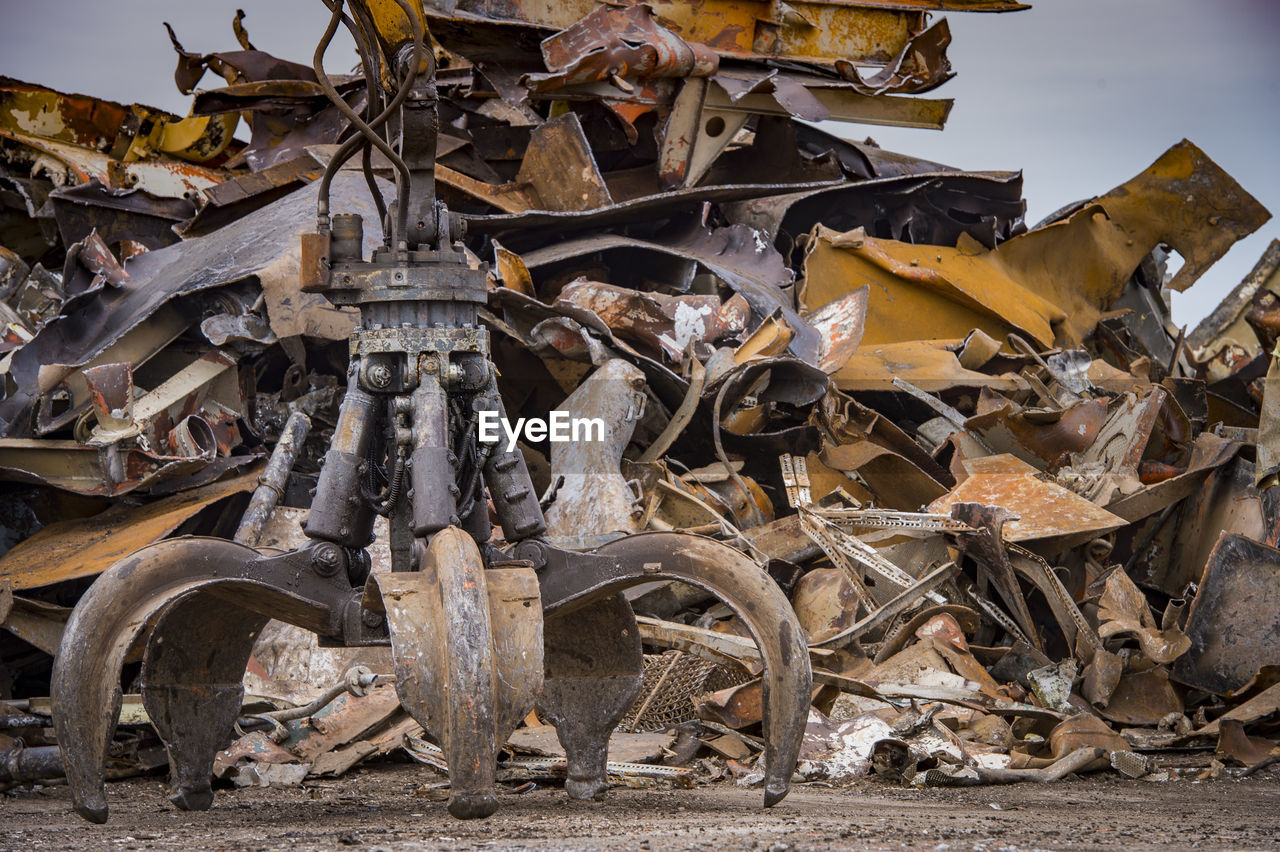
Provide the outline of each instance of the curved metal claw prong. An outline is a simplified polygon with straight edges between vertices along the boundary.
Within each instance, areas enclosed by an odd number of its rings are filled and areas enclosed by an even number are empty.
[[[197,588],[162,608],[145,651],[141,680],[144,705],[169,755],[171,783],[170,801],[183,810],[207,810],[213,803],[211,776],[215,756],[229,741],[244,699],[243,677],[255,640],[269,618]]]
[[[497,749],[532,706],[542,682],[542,618],[536,578],[531,568],[500,568],[487,571],[474,540],[457,528],[449,527],[435,534],[420,554],[419,571],[371,575],[369,582],[380,594],[390,633],[398,694],[405,709],[439,741],[448,761],[451,793],[447,810],[455,817],[465,819],[487,817],[498,808],[495,785]]]
[[[170,754],[175,777],[174,803],[191,810],[209,806],[208,773],[217,741],[229,735],[239,701],[239,685],[255,636],[269,616],[279,617],[312,630],[325,630],[333,615],[329,605],[254,577],[250,564],[260,557],[253,549],[222,539],[188,537],[160,542],[141,549],[116,563],[98,578],[78,603],[66,625],[53,668],[52,699],[53,719],[76,811],[91,822],[104,823],[108,815],[104,786],[104,762],[121,707],[121,670],[127,654],[148,625],[156,625],[143,660],[143,700]]]
[[[127,652],[153,616],[168,603],[206,581],[258,557],[254,550],[223,539],[189,539],[166,541],[140,549],[103,572],[77,604],[65,628],[53,669],[51,692],[54,725],[63,756],[75,810],[91,822],[104,823],[109,815],[104,788],[104,764],[108,746],[114,732],[122,701],[120,675]]]
[[[549,619],[546,624],[546,679],[538,706],[554,725],[567,757],[566,792],[574,799],[592,799],[607,791],[608,739],[637,696],[643,681],[643,654],[633,609],[621,595],[614,595],[577,609],[565,617]]]
[[[676,580],[706,589],[728,605],[747,626],[764,660],[765,807],[775,804],[787,794],[807,721],[813,680],[805,638],[786,596],[764,570],[747,556],[720,542],[700,536],[671,532],[657,532],[626,536],[585,555],[565,553],[546,559],[540,575],[544,612],[549,621],[560,611],[575,615],[582,607],[632,586],[663,579]],[[546,546],[530,542],[530,549]]]

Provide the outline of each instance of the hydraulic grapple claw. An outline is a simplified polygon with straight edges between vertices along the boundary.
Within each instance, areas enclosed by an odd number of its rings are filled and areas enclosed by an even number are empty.
[[[228,739],[243,694],[240,683],[254,638],[268,617],[279,618],[347,646],[391,642],[400,701],[446,752],[452,789],[448,810],[459,819],[489,816],[496,808],[496,751],[539,697],[545,714],[556,723],[568,757],[567,791],[575,798],[592,798],[605,791],[609,736],[642,685],[639,630],[621,591],[653,580],[679,580],[709,589],[737,612],[752,633],[765,661],[766,806],[785,796],[807,715],[812,679],[804,639],[785,596],[757,564],[723,544],[695,536],[669,533],[630,536],[587,554],[561,551],[535,538],[549,529],[523,455],[482,443],[478,424],[504,411],[482,309],[490,300],[488,268],[471,260],[459,222],[434,195],[439,93],[422,4],[397,2],[381,10],[360,2],[385,57],[396,57],[394,73],[380,75],[386,109],[373,126],[362,123],[329,163],[317,197],[317,230],[303,239],[303,289],[322,294],[336,307],[359,309],[359,325],[351,332],[347,389],[324,456],[304,530],[311,543],[285,554],[265,555],[225,539],[176,539],[141,549],[106,571],[82,598],[66,627],[53,672],[54,721],[77,811],[95,823],[107,820],[103,764],[121,704],[120,671],[129,648],[153,625],[143,664],[143,700],[170,755],[174,804],[193,810],[211,806],[210,769],[215,753]],[[399,166],[397,215],[380,217],[385,239],[368,254],[360,215],[329,213],[329,181],[361,144],[375,146]],[[254,543],[282,493],[306,432],[306,418],[295,414],[280,437],[236,538]],[[490,540],[490,507],[525,567],[486,563],[477,543]],[[368,574],[377,514],[389,517],[392,572]],[[390,120],[393,104],[399,106],[396,153],[375,125]],[[325,44],[345,17],[337,4]],[[632,432],[611,436],[620,454]],[[325,87],[337,107],[351,114],[337,92]],[[323,83],[323,44],[314,61]],[[368,611],[385,609],[386,627]]]
[[[549,673],[560,624],[571,625],[576,635],[580,618],[592,624],[591,608],[632,586],[657,580],[676,580],[707,589],[731,608],[746,625],[764,658],[765,807],[773,806],[787,794],[808,716],[812,676],[805,638],[787,598],[768,574],[749,558],[725,544],[700,536],[671,532],[630,535],[585,554],[557,550],[539,542],[527,542],[517,548],[517,554],[541,566],[539,577],[548,632]],[[569,727],[583,743],[575,746],[594,767],[607,743],[608,730],[601,732],[586,724]],[[582,794],[590,793],[591,782],[585,774],[575,789]],[[552,693],[552,673],[542,702],[545,708]],[[611,629],[622,630],[623,618],[614,614]],[[571,745],[561,737],[567,751]]]
[[[306,596],[286,578],[299,575],[295,567],[275,578],[255,550],[223,539],[189,537],[165,541],[142,548],[106,570],[80,600],[67,623],[54,664],[51,691],[54,723],[76,811],[92,822],[105,822],[108,814],[103,785],[105,758],[121,708],[121,670],[129,651],[149,627],[141,679],[144,704],[168,752],[172,774],[172,802],[184,809],[207,809],[213,802],[209,778],[214,757],[230,740],[243,697],[242,677],[256,636],[269,617],[277,615],[312,630],[322,630],[333,621],[333,605],[342,596]],[[317,583],[303,582],[302,587],[317,592]]]
[[[171,786],[169,800],[181,810],[207,810],[213,805],[212,768],[217,752],[227,745],[245,697],[242,680],[256,637],[269,619],[264,616],[196,588],[164,607],[160,612],[144,655],[141,682],[144,705],[165,746],[169,757]]]
[[[566,793],[572,798],[582,800],[597,798],[608,789],[606,770],[609,737],[636,698],[643,682],[643,658],[639,634],[632,608],[621,595],[612,595],[575,610],[570,616],[549,619],[546,624],[546,679],[538,707],[554,725],[567,757]]]
[[[107,747],[115,730],[122,699],[120,676],[127,652],[156,614],[198,586],[258,557],[254,550],[220,539],[180,539],[145,547],[115,564],[98,578],[76,606],[66,626],[54,664],[51,691],[54,728],[63,751],[66,773],[76,811],[91,822],[104,823],[109,815],[103,786]],[[161,735],[185,740],[185,723],[174,723],[167,731],[158,723]],[[197,784],[182,800],[196,806],[204,797]],[[149,710],[155,701],[172,706],[185,702],[175,692],[167,698],[148,701]],[[229,679],[238,688],[245,661]],[[236,669],[235,661],[222,661],[220,653],[218,669]],[[170,671],[168,664],[154,663],[152,671]],[[209,682],[211,673],[193,672],[197,678]],[[195,708],[203,713],[210,705],[195,702]],[[166,685],[179,686],[180,678]],[[161,710],[162,719],[171,715]]]
[[[419,556],[419,571],[372,575],[369,581],[380,594],[390,631],[398,694],[404,707],[439,743],[448,761],[451,792],[448,809],[453,816],[463,819],[487,817],[499,806],[494,790],[497,750],[533,705],[542,684],[542,618],[536,578],[531,568],[518,567],[486,569],[476,543],[460,529],[449,527],[435,534]]]

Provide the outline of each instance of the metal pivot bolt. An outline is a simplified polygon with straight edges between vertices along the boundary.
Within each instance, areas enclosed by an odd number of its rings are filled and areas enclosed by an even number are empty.
[[[336,574],[343,566],[345,561],[342,549],[336,544],[329,542],[321,542],[313,546],[311,557],[312,565],[317,574],[328,577]]]
[[[391,384],[393,377],[393,373],[389,365],[382,361],[378,361],[371,364],[368,369],[366,376],[369,384],[375,388],[382,389],[386,388]]]

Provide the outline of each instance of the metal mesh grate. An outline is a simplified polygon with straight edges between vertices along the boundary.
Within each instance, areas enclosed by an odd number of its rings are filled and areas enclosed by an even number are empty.
[[[704,694],[742,683],[749,679],[749,674],[741,668],[732,669],[677,650],[672,650],[660,655],[645,655],[643,682],[639,696],[619,726],[619,730],[635,732],[661,731],[696,718],[696,703]]]

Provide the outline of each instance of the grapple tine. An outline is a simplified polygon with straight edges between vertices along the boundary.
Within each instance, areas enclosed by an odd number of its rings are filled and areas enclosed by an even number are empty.
[[[419,571],[371,575],[369,581],[380,594],[390,632],[398,695],[407,711],[439,741],[447,760],[452,791],[447,808],[453,816],[464,819],[487,817],[499,806],[494,789],[497,749],[532,706],[542,682],[542,626],[536,579],[529,568],[503,568],[487,571],[475,542],[458,528],[448,527],[435,534],[428,545],[420,550]]]
[[[153,616],[169,603],[201,583],[258,557],[253,550],[225,540],[192,538],[163,542],[140,549],[111,567],[99,577],[77,604],[65,628],[53,669],[51,691],[54,727],[62,750],[75,810],[90,822],[104,823],[109,815],[104,790],[104,764],[108,745],[115,730],[122,699],[120,676],[127,652]]]
[[[571,616],[546,621],[546,682],[538,705],[554,726],[567,758],[566,792],[574,799],[592,799],[607,791],[608,739],[637,696],[643,681],[643,657],[639,633],[632,608],[621,595],[614,595],[575,610]]]
[[[805,639],[788,600],[774,581],[754,561],[725,544],[699,536],[668,531],[627,536],[599,548],[591,554],[551,553],[536,541],[525,544],[515,552],[544,565],[539,575],[545,615],[550,623],[559,610],[576,618],[582,607],[636,585],[662,579],[677,580],[708,590],[729,606],[745,623],[764,658],[765,806],[773,806],[787,794],[807,720],[813,679]]]
[[[255,640],[269,618],[197,588],[164,607],[159,616],[144,655],[141,681],[144,705],[165,746],[169,757],[171,778],[170,801],[183,810],[207,810],[212,804],[211,774],[216,753],[228,744],[244,698],[243,677]]]
[[[531,567],[490,567],[485,574],[495,661],[496,745],[504,744],[516,727],[531,712],[544,685],[544,626],[541,611],[541,600],[536,574]]]

